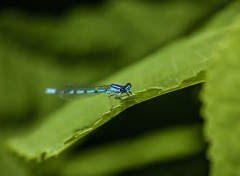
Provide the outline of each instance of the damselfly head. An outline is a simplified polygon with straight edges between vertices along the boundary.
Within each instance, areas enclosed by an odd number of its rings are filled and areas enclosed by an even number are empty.
[[[128,83],[122,87],[122,91],[132,94],[130,90],[131,89],[131,85],[132,84]]]

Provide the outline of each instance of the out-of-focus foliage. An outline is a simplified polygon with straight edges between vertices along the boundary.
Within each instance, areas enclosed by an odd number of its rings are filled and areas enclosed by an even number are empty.
[[[206,123],[205,132],[206,130],[206,136],[210,144],[210,149],[208,153],[209,158],[212,162],[212,170],[211,175],[216,176],[236,176],[240,174],[240,170],[239,166],[240,160],[240,144],[239,140],[240,134],[240,97],[239,93],[240,85],[240,52],[239,48],[240,44],[240,17],[239,14],[236,18],[236,22],[232,30],[228,34],[225,41],[221,46],[221,51],[215,56],[208,74],[208,79],[203,94],[203,99],[206,105],[203,112],[204,112]]]
[[[191,126],[189,127],[185,126],[176,128],[163,131],[153,132],[155,133],[142,136],[134,140],[121,142],[110,145],[105,146],[97,147],[79,154],[79,156],[67,163],[63,170],[62,175],[109,175],[115,173],[120,172],[129,168],[142,166],[148,164],[152,162],[161,161],[167,161],[173,158],[175,159],[190,156],[196,153],[201,151],[203,148],[203,144],[201,140],[199,140],[200,134],[200,128],[197,126]],[[92,169],[92,163],[96,163],[94,169]],[[177,144],[175,143],[179,144],[177,148],[171,147]]]
[[[238,79],[238,52],[240,3],[232,1],[187,1],[151,1],[104,1],[97,5],[86,5],[80,4],[57,16],[46,14],[38,15],[14,9],[0,9],[0,125],[5,129],[1,134],[0,167],[4,175],[45,175],[157,175],[206,175],[208,163],[202,154],[204,152],[200,126],[197,86],[187,87],[208,80],[203,93],[204,115],[207,123],[206,134],[210,147],[211,175],[238,175],[237,167],[239,150],[238,133],[238,98],[237,93]],[[66,84],[119,83],[123,84],[131,81],[133,95],[121,101],[113,100],[114,108],[111,112],[107,95],[101,95],[63,104],[63,101],[54,96],[44,95],[45,87],[60,87]],[[41,161],[41,163],[36,163],[31,159]],[[15,155],[22,156],[14,159]],[[226,143],[227,138],[230,142]]]
[[[96,58],[88,58],[100,62],[107,60],[111,63],[117,62],[121,64],[127,63],[151,52],[155,49],[167,42],[187,32],[196,22],[213,9],[213,7],[200,2],[194,2],[189,1],[161,3],[154,1],[150,3],[146,1],[108,1],[102,6],[94,9],[81,7],[73,9],[62,18],[35,18],[19,13],[15,13],[7,12],[2,14],[1,30],[6,39],[16,42],[22,46],[27,48],[32,47],[37,50],[49,53],[66,56],[75,57],[87,56]],[[111,59],[103,57],[111,54],[116,57]]]

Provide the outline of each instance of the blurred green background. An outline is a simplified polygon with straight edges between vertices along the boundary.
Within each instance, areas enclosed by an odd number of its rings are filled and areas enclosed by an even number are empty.
[[[0,165],[3,175],[79,175],[77,171],[70,172],[68,168],[75,155],[87,152],[85,158],[91,149],[97,153],[102,153],[98,146],[110,147],[115,143],[144,138],[144,134],[176,127],[197,125],[201,128],[202,121],[199,114],[199,110],[201,105],[198,96],[202,85],[197,85],[152,99],[134,106],[128,109],[84,139],[81,143],[75,145],[58,157],[42,163],[27,162],[8,153],[4,144],[5,139],[16,134],[20,131],[32,128],[32,124],[39,123],[48,114],[64,106],[65,102],[55,97],[44,95],[45,87],[60,87],[66,84],[90,84],[97,83],[120,70],[141,60],[175,40],[185,37],[199,30],[216,14],[227,6],[231,2],[224,0],[196,0],[192,1],[188,0],[150,0],[94,1],[78,1],[74,0],[68,1],[6,1],[0,1],[0,109],[0,120],[2,149],[0,155]],[[202,176],[208,174],[208,162],[205,156],[204,145],[199,150],[193,151],[192,155],[174,156],[164,159],[155,160],[137,167],[129,167],[105,173],[112,175],[169,175]],[[198,141],[202,141],[202,136],[200,132]],[[90,170],[89,175],[98,175]],[[91,164],[92,170],[94,170],[94,163]],[[75,169],[81,171],[76,164]],[[90,151],[89,157],[93,156]]]

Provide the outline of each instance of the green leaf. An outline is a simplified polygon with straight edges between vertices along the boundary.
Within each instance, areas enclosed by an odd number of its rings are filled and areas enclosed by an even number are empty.
[[[23,167],[23,165],[20,165],[16,158],[12,155],[8,153],[4,145],[5,139],[13,134],[12,131],[14,131],[14,130],[7,128],[1,128],[0,135],[0,163],[1,175],[12,176],[25,176],[29,175],[29,174],[26,169],[26,168]],[[12,132],[9,132],[10,131]]]
[[[109,1],[101,5],[93,8],[79,7],[55,18],[48,16],[42,16],[30,15],[21,11],[1,11],[0,16],[1,20],[0,27],[0,80],[1,84],[0,89],[0,121],[6,123],[19,122],[24,123],[23,121],[28,117],[27,121],[47,113],[57,107],[63,102],[43,95],[43,89],[49,86],[54,87],[66,84],[91,84],[111,74],[120,68],[133,62],[151,52],[155,49],[169,41],[186,33],[192,25],[212,10],[216,6],[191,1],[162,3],[158,2],[151,3],[140,1]],[[28,116],[34,112],[34,117]]]
[[[42,51],[73,56],[96,54],[97,61],[105,52],[112,53],[117,50],[121,50],[114,55],[114,60],[108,60],[108,62],[115,62],[123,59],[125,63],[132,59],[137,59],[148,53],[159,46],[172,39],[186,33],[193,24],[215,8],[214,4],[207,4],[196,2],[187,1],[181,2],[167,2],[161,3],[157,2],[131,1],[108,1],[102,6],[96,7],[93,9],[84,7],[84,8],[79,7],[68,13],[64,17],[54,18],[33,18],[21,13],[16,13],[8,12],[2,13],[1,18],[0,31],[9,31],[4,33],[4,38],[14,41],[14,43],[18,42],[23,46],[34,46]],[[105,60],[104,56],[101,60]]]
[[[206,83],[204,90],[202,94],[205,105],[203,111],[206,123],[205,130],[207,139],[210,144],[208,155],[211,162],[211,176],[236,176],[240,175],[240,169],[239,165],[240,161],[240,115],[240,96],[239,92],[240,88],[240,52],[239,48],[240,44],[240,14],[235,19],[236,23],[230,31],[220,48],[221,52],[217,53],[212,63],[208,73],[208,80]],[[240,7],[239,3],[235,5],[235,9],[239,11]]]
[[[176,127],[164,130],[156,131],[149,134],[146,134],[135,139],[131,140],[124,141],[112,144],[108,144],[107,146],[98,146],[94,148],[83,151],[74,158],[73,158],[65,164],[60,173],[63,175],[112,175],[121,171],[128,170],[134,168],[139,168],[155,162],[161,162],[168,161],[174,159],[179,159],[183,157],[188,157],[200,152],[203,148],[203,142],[200,138],[201,134],[201,128],[195,124],[190,126],[186,126]],[[94,170],[92,167],[94,164]]]
[[[207,68],[209,59],[219,52],[219,45],[221,45],[228,31],[232,26],[231,19],[225,23],[224,28],[211,28],[189,37],[176,42],[135,64],[130,66],[102,81],[104,83],[122,83],[131,82],[133,86],[132,90],[134,94],[121,101],[114,100],[114,109],[110,111],[109,101],[106,95],[102,95],[70,103],[48,116],[41,124],[37,124],[32,130],[21,136],[10,139],[8,145],[11,149],[19,155],[29,159],[36,159],[43,160],[57,155],[74,143],[127,108],[134,105],[165,93],[179,89],[205,81],[205,72]],[[230,16],[229,18],[234,18]]]

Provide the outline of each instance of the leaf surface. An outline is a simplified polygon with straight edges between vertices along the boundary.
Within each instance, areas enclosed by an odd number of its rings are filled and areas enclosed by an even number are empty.
[[[208,152],[209,159],[211,160],[211,176],[236,176],[240,175],[240,170],[239,166],[240,160],[240,111],[240,96],[239,92],[240,88],[240,52],[239,48],[240,44],[240,14],[235,19],[236,23],[232,29],[228,34],[225,40],[220,47],[220,52],[216,54],[215,58],[213,60],[208,73],[208,80],[202,95],[203,100],[205,104],[203,111],[206,123],[205,130],[207,139],[210,144],[210,148]],[[238,6],[238,10],[240,6],[238,2]]]
[[[18,137],[8,140],[8,146],[19,155],[29,159],[46,159],[57,155],[74,143],[127,108],[134,105],[160,95],[205,81],[205,73],[207,69],[209,60],[219,52],[219,46],[223,43],[229,30],[233,27],[232,16],[230,21],[224,21],[221,27],[214,27],[207,28],[196,34],[177,41],[146,58],[132,65],[130,65],[124,69],[102,81],[104,83],[117,83],[124,84],[129,82],[133,85],[132,89],[133,95],[124,99],[123,101],[114,101],[114,109],[110,111],[109,101],[106,95],[101,95],[70,103],[50,115],[43,121],[35,126],[32,131]],[[231,11],[231,7],[225,11]]]

